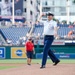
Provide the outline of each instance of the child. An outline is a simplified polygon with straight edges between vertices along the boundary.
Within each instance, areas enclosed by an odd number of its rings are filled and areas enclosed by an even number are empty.
[[[29,38],[25,45],[26,52],[27,56],[27,64],[30,65],[31,65],[31,61],[33,56],[34,46],[34,44],[32,42],[32,38]]]

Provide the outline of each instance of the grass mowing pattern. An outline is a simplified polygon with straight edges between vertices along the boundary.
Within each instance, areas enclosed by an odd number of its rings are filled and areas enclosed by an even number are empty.
[[[2,59],[1,58],[0,63],[12,63],[10,64],[15,63],[22,64],[27,63],[27,60],[25,59]],[[73,64],[71,63],[75,64],[75,59],[60,59],[61,62],[59,63],[71,64],[69,63]],[[41,63],[41,59],[33,59],[32,62],[33,64],[40,63]],[[47,62],[48,63],[52,63],[52,62],[49,58]]]
[[[17,66],[0,66],[0,70],[8,69],[11,68],[15,68]]]

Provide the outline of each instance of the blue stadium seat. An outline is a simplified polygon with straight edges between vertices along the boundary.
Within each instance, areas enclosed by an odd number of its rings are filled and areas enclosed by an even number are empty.
[[[18,41],[20,37],[22,37],[26,36],[26,34],[30,31],[30,27],[21,27],[17,28],[0,28],[4,35],[7,39],[10,39],[14,42],[12,43],[16,43],[16,41]]]

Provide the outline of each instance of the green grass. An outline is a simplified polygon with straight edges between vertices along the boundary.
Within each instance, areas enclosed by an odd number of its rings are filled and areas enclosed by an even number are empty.
[[[27,62],[27,60],[25,59],[0,59],[0,63],[4,64],[2,63],[6,64],[4,63],[9,64],[9,63],[12,64],[16,63],[17,65],[17,63],[22,64],[28,63]],[[61,63],[60,61],[60,64],[75,64],[75,59],[60,59]],[[19,67],[17,66],[0,66],[0,70],[2,70],[12,68]],[[37,64],[37,63],[41,64],[41,59],[33,59],[32,62],[33,64]],[[47,63],[51,63],[52,65],[52,62],[49,58],[47,62]]]
[[[26,59],[2,59],[1,58],[0,63],[18,63],[22,64],[27,62]],[[61,62],[59,63],[66,63],[64,64],[68,63],[71,64],[69,63],[73,64],[71,63],[75,64],[75,59],[60,59]],[[33,64],[37,63],[41,63],[41,59],[33,59],[32,62]],[[52,62],[49,58],[47,62],[48,63],[52,63]]]
[[[0,70],[8,69],[11,68],[15,68],[17,66],[0,66]]]

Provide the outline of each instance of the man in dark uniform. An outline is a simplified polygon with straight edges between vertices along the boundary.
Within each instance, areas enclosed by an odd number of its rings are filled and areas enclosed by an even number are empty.
[[[47,59],[47,55],[49,55],[49,56],[54,64],[53,63],[54,66],[58,64],[60,61],[54,54],[51,50],[50,48],[52,43],[54,39],[55,36],[56,38],[57,34],[57,24],[54,20],[53,22],[54,13],[53,15],[50,11],[47,15],[47,18],[48,20],[42,24],[44,24],[44,29],[43,33],[44,37],[44,47],[43,54],[42,63],[40,68],[42,69],[45,68]],[[41,19],[42,15],[43,17],[44,15],[45,14],[41,15],[39,19]]]

